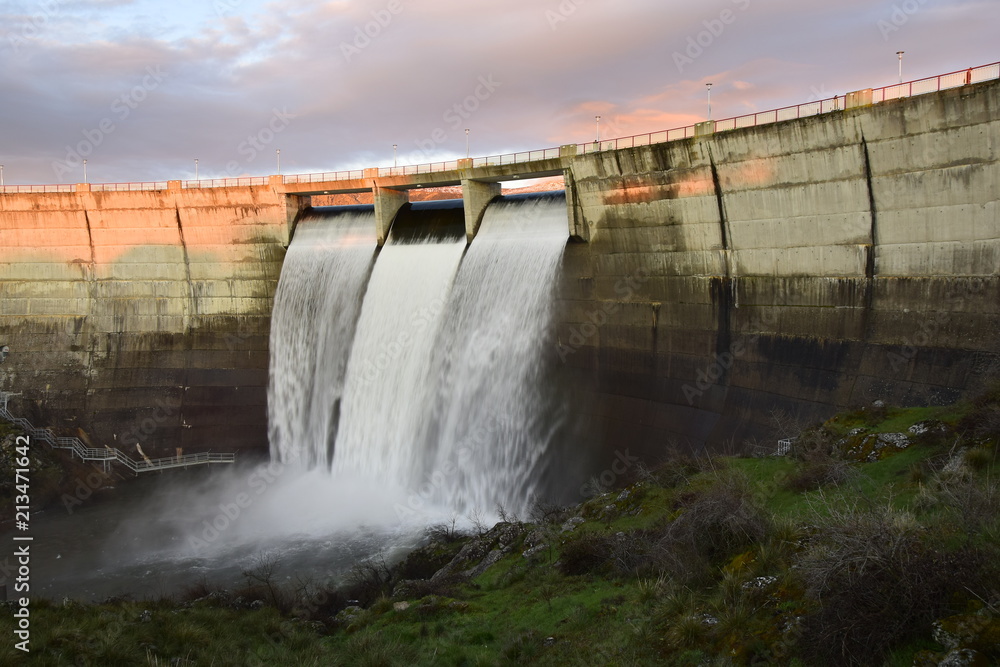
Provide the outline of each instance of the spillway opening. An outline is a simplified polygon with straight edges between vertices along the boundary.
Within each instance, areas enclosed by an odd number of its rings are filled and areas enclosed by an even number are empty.
[[[275,305],[269,405],[272,458],[283,463],[329,471],[332,484],[348,480],[401,491],[409,500],[396,508],[399,515],[492,515],[498,506],[523,514],[544,491],[553,474],[552,453],[561,428],[561,398],[557,383],[552,383],[554,289],[568,236],[563,193],[500,196],[488,205],[478,236],[466,247],[462,201],[411,202],[398,211],[385,246],[377,254],[370,234],[358,248],[346,243],[362,220],[374,226],[371,211],[311,211],[294,237],[282,274]]]
[[[411,202],[402,206],[392,221],[390,231],[390,241],[400,243],[416,243],[424,240],[433,242],[438,241],[465,239],[465,217],[463,199],[449,199],[417,202]]]

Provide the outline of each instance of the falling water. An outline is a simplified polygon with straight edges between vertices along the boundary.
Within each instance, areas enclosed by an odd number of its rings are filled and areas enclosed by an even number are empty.
[[[549,403],[548,362],[552,336],[553,292],[567,236],[565,200],[561,194],[526,198],[506,197],[490,205],[479,232],[462,263],[449,303],[434,359],[436,392],[431,425],[426,439],[425,486],[433,489],[433,500],[461,514],[475,510],[490,512],[499,505],[516,514],[522,513],[536,492],[542,463],[559,420]]]
[[[347,372],[342,429],[337,439],[332,471],[338,475],[364,478],[405,488],[411,484],[414,469],[421,464],[422,453],[416,435],[424,430],[429,413],[428,405],[434,386],[429,380],[431,354],[438,336],[441,317],[466,243],[464,235],[441,241],[431,239],[402,243],[391,239],[381,251],[370,281],[361,314]]]
[[[547,351],[551,349],[552,294],[567,236],[564,196],[548,195],[526,198],[506,197],[490,204],[478,235],[466,252],[465,237],[422,239],[395,231],[369,271],[373,243],[347,244],[343,240],[361,238],[354,223],[375,226],[372,219],[328,220],[317,226],[303,225],[297,233],[285,263],[275,305],[272,340],[271,427],[272,451],[283,460],[299,459],[314,467],[330,467],[333,479],[371,480],[372,485],[407,490],[433,505],[462,515],[476,510],[488,515],[498,506],[520,513],[535,493],[548,445],[557,426],[547,395]],[[363,293],[360,316],[356,305]]]
[[[336,436],[346,368],[361,301],[372,266],[376,245],[374,211],[369,207],[352,207],[345,210],[315,209],[300,222],[286,256],[275,297],[270,340],[269,435],[272,457],[285,463],[295,462],[309,468],[324,462]]]

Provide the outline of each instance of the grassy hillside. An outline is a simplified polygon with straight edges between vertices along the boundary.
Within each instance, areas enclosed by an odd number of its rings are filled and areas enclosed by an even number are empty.
[[[280,562],[263,553],[246,573],[246,588],[221,592],[206,584],[171,601],[112,600],[96,606],[36,604],[32,607],[32,664],[301,665],[744,665],[981,665],[1000,663],[1000,495],[997,482],[997,446],[1000,439],[1000,392],[999,388],[969,402],[944,408],[894,409],[878,405],[842,415],[800,433],[787,456],[692,458],[676,454],[655,470],[640,469],[628,485],[569,508],[538,507],[531,517],[515,518],[465,537],[443,527],[432,532],[427,545],[393,568],[377,560],[358,565],[349,585],[335,589],[305,581],[289,588]],[[5,641],[0,662],[10,664],[18,657]],[[13,618],[0,615],[4,634],[11,636]]]

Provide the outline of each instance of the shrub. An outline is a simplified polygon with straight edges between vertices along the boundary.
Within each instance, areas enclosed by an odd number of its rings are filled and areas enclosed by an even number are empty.
[[[745,477],[735,474],[721,475],[709,489],[696,495],[684,508],[677,518],[666,526],[660,545],[688,555],[712,561],[731,556],[766,538],[770,529],[770,519],[756,503]]]
[[[812,518],[819,526],[816,539],[798,562],[798,570],[804,579],[807,596],[816,603],[816,610],[804,616],[800,646],[807,663],[819,665],[858,665],[879,663],[894,645],[930,631],[930,622],[946,614],[957,594],[966,597],[984,589],[986,559],[981,552],[970,548],[949,554],[933,548],[922,535],[922,530],[911,515],[886,506],[853,506],[842,510],[828,504]]]
[[[580,575],[596,573],[607,570],[612,559],[614,536],[610,535],[585,533],[563,545],[558,565],[561,572],[567,575]]]
[[[823,426],[808,429],[800,433],[798,437],[792,442],[788,455],[793,459],[804,462],[825,462],[831,460],[838,452],[835,435]]]
[[[830,458],[826,460],[815,460],[804,463],[787,481],[788,488],[794,491],[802,492],[814,490],[822,487],[831,485],[836,486],[851,480],[855,474],[855,468],[848,462]]]

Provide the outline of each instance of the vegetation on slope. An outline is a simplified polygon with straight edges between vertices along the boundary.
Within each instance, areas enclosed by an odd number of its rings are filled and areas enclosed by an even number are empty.
[[[678,454],[654,470],[640,470],[628,485],[569,508],[541,507],[523,521],[513,518],[465,537],[445,527],[432,531],[428,543],[393,568],[378,559],[360,564],[348,585],[337,588],[301,581],[289,588],[280,562],[263,553],[247,571],[245,589],[227,593],[203,583],[177,600],[139,601],[120,599],[97,605],[33,604],[31,661],[37,664],[274,665],[504,665],[645,665],[881,665],[996,664],[1000,659],[1000,498],[996,476],[1000,420],[999,387],[970,402],[944,408],[894,409],[879,405],[844,414],[800,433],[786,456],[693,458]],[[12,641],[0,648],[0,662],[13,665]],[[13,620],[7,612],[0,623],[9,637]]]

